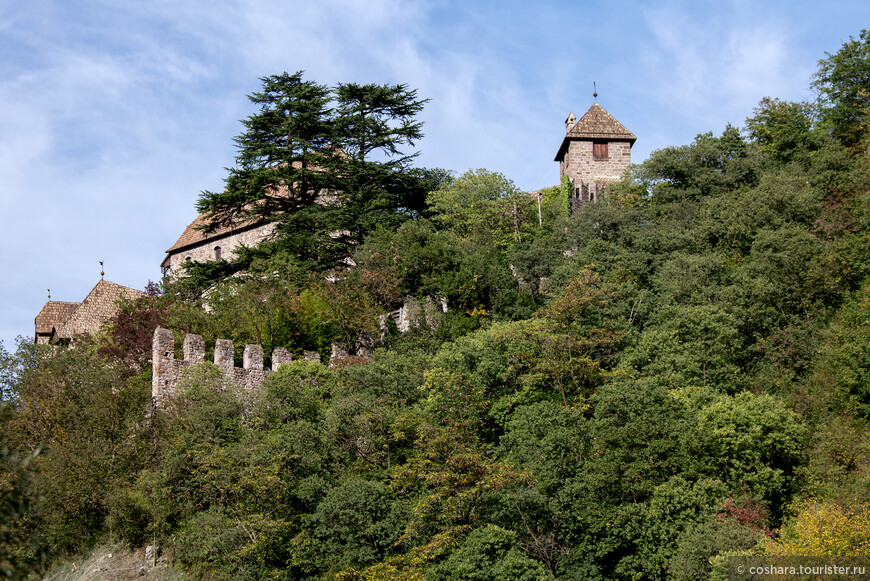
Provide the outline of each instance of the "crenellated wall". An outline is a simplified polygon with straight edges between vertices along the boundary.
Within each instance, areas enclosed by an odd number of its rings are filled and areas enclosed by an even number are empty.
[[[159,327],[154,332],[152,347],[152,399],[155,405],[159,407],[176,392],[185,368],[205,361],[205,344],[201,335],[187,334],[183,343],[183,360],[174,359],[175,341],[171,330]],[[214,351],[214,364],[223,371],[228,380],[236,389],[248,391],[260,389],[270,370],[264,369],[264,352],[262,346],[252,344],[245,347],[243,358],[243,367],[234,367],[234,347],[232,341],[225,339],[217,339]],[[292,357],[288,350],[279,346],[272,351],[272,369],[276,370],[282,365],[291,361]],[[311,356],[306,352],[306,360],[320,360],[319,355],[315,351]]]
[[[181,361],[175,358],[175,342],[172,330],[159,327],[154,332],[152,343],[152,402],[159,407],[175,394],[185,369],[193,365],[205,363],[205,343],[202,335],[186,334],[183,344]],[[243,367],[234,367],[234,343],[227,339],[216,339],[213,363],[221,370],[233,388],[242,391],[252,391],[260,389],[271,370],[264,369],[264,351],[261,345],[247,344],[243,353]],[[388,316],[394,316],[402,333],[425,322],[430,325],[435,325],[442,311],[446,311],[446,302],[442,299],[439,303],[430,298],[424,304],[409,298],[403,308]],[[352,356],[342,345],[333,344],[329,362],[329,369],[367,362],[371,345],[356,345]],[[292,361],[292,355],[286,348],[276,347],[271,354],[272,370],[276,370],[282,365]],[[302,355],[305,361],[321,363],[320,352],[305,350]],[[384,320],[381,325],[386,328]]]

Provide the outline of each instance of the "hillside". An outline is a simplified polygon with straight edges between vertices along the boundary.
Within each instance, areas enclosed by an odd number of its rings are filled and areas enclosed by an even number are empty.
[[[111,328],[73,351],[52,351],[24,343],[15,354],[1,353],[3,469],[0,485],[0,566],[14,579],[107,540],[138,548],[156,541],[190,579],[706,579],[725,573],[727,555],[867,555],[870,550],[870,134],[867,127],[870,39],[866,30],[822,61],[813,82],[821,97],[815,104],[763,99],[743,128],[700,134],[691,144],[659,149],[596,202],[569,212],[568,185],[544,190],[540,205],[501,175],[479,169],[459,176],[400,167],[380,194],[390,203],[376,212],[348,181],[345,191],[367,222],[352,230],[342,206],[297,208],[280,226],[287,235],[232,262],[210,263],[124,307]],[[211,351],[217,338],[247,343],[329,355],[335,342],[355,355],[334,368],[298,359],[272,373],[256,394],[227,389],[220,370],[208,363],[194,366],[181,382],[179,395],[163,408],[151,407],[150,338],[157,326],[200,334]],[[291,235],[301,223],[308,241],[341,226],[351,233],[320,257]],[[378,318],[412,299],[423,306],[406,334]],[[413,212],[395,188],[398,176],[429,192]],[[384,175],[381,166],[360,164],[358,176]]]

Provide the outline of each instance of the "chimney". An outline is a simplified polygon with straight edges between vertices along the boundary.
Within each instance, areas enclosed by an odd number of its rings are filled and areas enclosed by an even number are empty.
[[[572,111],[568,116],[565,121],[566,127],[566,133],[570,131],[572,127],[576,124],[576,118]]]

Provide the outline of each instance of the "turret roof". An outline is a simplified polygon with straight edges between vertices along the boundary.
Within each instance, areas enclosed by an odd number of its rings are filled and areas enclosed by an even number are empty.
[[[574,125],[569,128],[554,161],[560,161],[565,153],[571,140],[590,140],[627,141],[632,145],[636,140],[636,136],[628,130],[599,104],[594,103],[589,109]]]

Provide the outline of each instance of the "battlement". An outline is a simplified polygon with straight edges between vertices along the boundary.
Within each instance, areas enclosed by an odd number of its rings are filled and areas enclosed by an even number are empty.
[[[155,331],[152,344],[152,398],[156,406],[160,406],[177,391],[179,381],[185,368],[205,362],[205,343],[202,336],[193,334],[186,334],[182,348],[183,360],[175,359],[175,341],[171,330],[159,327]],[[214,351],[214,364],[221,369],[231,385],[240,390],[251,391],[259,389],[270,371],[264,368],[264,352],[262,346],[254,344],[246,345],[243,356],[243,367],[234,367],[234,347],[232,341],[227,339],[217,339]],[[286,348],[278,347],[272,351],[272,370],[276,370],[282,365],[292,361],[292,356]],[[305,360],[320,361],[319,353],[314,352],[305,352]]]

